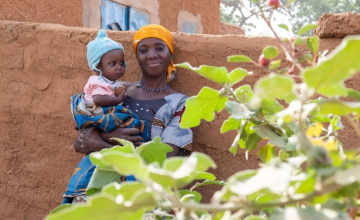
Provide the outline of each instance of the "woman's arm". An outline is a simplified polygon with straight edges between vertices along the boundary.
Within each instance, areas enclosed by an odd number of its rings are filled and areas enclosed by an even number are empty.
[[[173,157],[175,156],[179,156],[180,152],[180,148],[177,146],[176,145],[167,143],[167,144],[173,148],[173,151],[172,151],[168,153],[167,154],[167,158]]]
[[[110,148],[113,146],[112,145],[104,141],[101,137],[98,130],[95,128],[90,128],[92,129],[82,130],[78,131],[78,135],[75,140],[73,145],[76,152],[84,154],[88,154],[94,152],[99,151],[105,148]]]
[[[132,123],[133,119],[130,119],[112,131],[108,133],[106,133],[95,128],[93,128],[81,131],[78,131],[78,135],[73,144],[74,148],[76,152],[84,154],[88,154],[94,152],[99,151],[105,148],[110,148],[115,145],[120,143],[109,139],[114,137],[124,139],[133,142],[136,146],[141,144],[141,137],[133,135],[138,134],[139,130],[135,128],[123,128],[128,126]]]

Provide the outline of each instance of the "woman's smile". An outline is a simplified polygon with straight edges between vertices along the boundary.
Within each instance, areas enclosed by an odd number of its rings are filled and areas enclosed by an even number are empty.
[[[148,63],[147,66],[152,67],[156,67],[161,66],[161,62],[150,62],[152,63]]]

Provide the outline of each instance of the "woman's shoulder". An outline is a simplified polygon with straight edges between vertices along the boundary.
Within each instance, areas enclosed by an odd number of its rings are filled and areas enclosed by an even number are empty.
[[[122,82],[122,84],[126,87],[130,87],[134,86],[139,82]]]
[[[185,104],[186,101],[188,97],[182,93],[176,92],[177,93],[173,93],[169,95],[168,95],[165,97],[164,98],[168,104],[170,108],[171,109],[175,109],[182,108]]]

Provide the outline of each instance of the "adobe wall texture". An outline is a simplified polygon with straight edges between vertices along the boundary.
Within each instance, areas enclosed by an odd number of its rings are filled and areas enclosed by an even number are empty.
[[[75,28],[58,25],[23,23],[0,21],[0,160],[0,219],[40,219],[61,203],[63,193],[74,168],[82,156],[73,150],[72,144],[75,137],[74,122],[70,113],[70,96],[81,91],[90,74],[86,60],[86,44],[96,36],[97,29]],[[191,35],[180,33],[174,33],[175,45],[175,63],[188,62],[195,67],[202,64],[224,66],[231,70],[239,66],[254,72],[253,76],[245,78],[242,84],[253,84],[259,77],[264,76],[267,72],[250,64],[227,64],[226,56],[237,54],[244,54],[256,60],[264,47],[270,44],[277,45],[276,39],[265,37],[250,37],[231,35],[224,36],[200,35]],[[227,151],[235,135],[231,132],[223,135],[219,133],[222,121],[229,116],[224,112],[216,115],[216,120],[210,123],[202,122],[200,126],[194,129],[194,144],[195,150],[206,153],[214,159],[219,168],[212,171],[220,179],[225,179],[238,171],[257,167],[259,162],[256,151],[250,153],[250,159],[246,161],[243,149],[234,157]],[[191,72],[179,69],[176,80],[171,84],[175,89],[189,96],[196,95],[203,86],[218,88],[215,84]],[[110,37],[124,44],[129,69],[123,80],[136,81],[140,76],[140,71],[131,47],[133,32],[109,32]],[[345,130],[342,134],[346,148],[355,146],[357,140],[353,132]],[[332,50],[340,43],[342,39],[322,39],[321,50]],[[360,75],[346,82],[348,86],[360,90]],[[217,187],[206,187],[202,189],[205,199],[209,199],[212,191]],[[284,54],[279,55],[284,60]]]
[[[318,23],[318,27],[316,28],[315,33],[317,35],[321,38],[342,38],[346,36],[351,35],[360,34],[360,13],[348,12],[336,14],[330,13],[324,13],[321,17]]]
[[[60,24],[68,26],[77,26],[82,27],[82,7],[81,0],[11,0],[13,1],[5,0],[0,0],[0,20],[9,20],[27,22],[47,23],[51,23]]]
[[[100,10],[100,0],[16,0],[12,1],[0,0],[0,20],[8,20],[25,22],[48,23],[61,24],[67,26],[87,27],[96,28],[100,28],[101,23]],[[147,0],[136,1],[126,0],[112,0],[114,1],[146,11],[152,14],[151,19],[151,23],[155,23],[160,24],[166,27],[171,31],[175,32],[179,30],[178,23],[178,15],[180,11],[190,13],[194,16],[200,18],[203,34],[220,34],[220,12],[219,10],[220,0],[168,0],[153,0],[156,4]]]
[[[178,30],[177,24],[178,12],[183,11],[189,12],[195,16],[200,16],[203,29],[202,34],[220,34],[220,0],[195,0],[159,0],[159,8],[160,24],[164,26],[170,30],[170,31],[175,32]]]
[[[245,35],[245,32],[240,27],[233,25],[222,22],[220,22],[220,34],[224,35],[231,34],[241,35]]]

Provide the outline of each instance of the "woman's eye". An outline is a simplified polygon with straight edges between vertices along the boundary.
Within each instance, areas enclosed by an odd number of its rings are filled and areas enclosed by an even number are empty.
[[[140,49],[139,52],[142,53],[142,54],[147,52],[147,49],[143,48],[144,49]]]
[[[164,47],[157,47],[158,52],[159,51],[163,51],[164,49]]]

